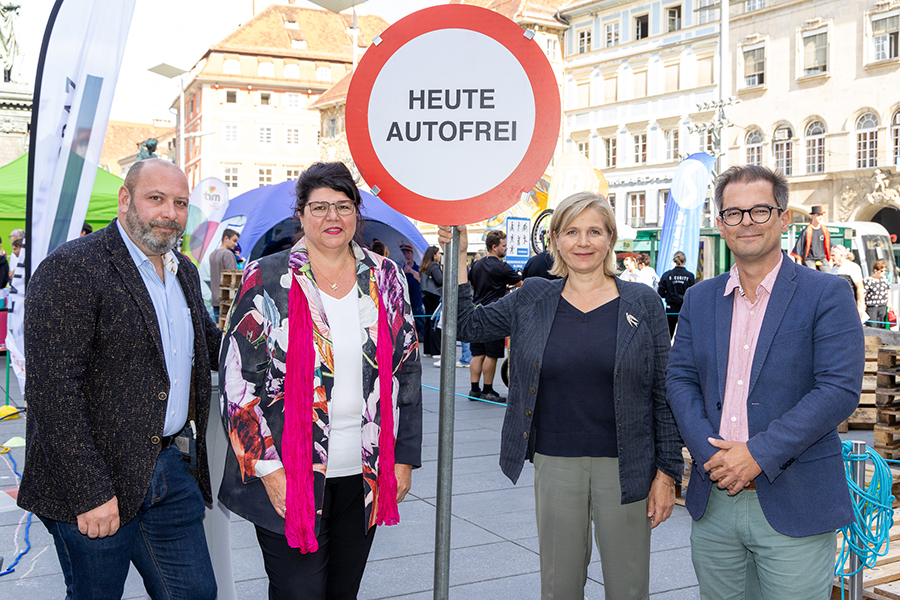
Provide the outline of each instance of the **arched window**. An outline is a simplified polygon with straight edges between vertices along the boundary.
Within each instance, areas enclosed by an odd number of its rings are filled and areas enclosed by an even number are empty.
[[[805,129],[806,147],[806,170],[807,174],[823,173],[825,169],[825,125],[819,120],[811,122]]]
[[[896,166],[900,166],[900,110],[894,113],[892,120],[891,134],[893,151],[892,154],[893,159],[892,163]]]
[[[857,138],[857,168],[873,168],[877,166],[877,133],[878,119],[873,113],[866,113],[859,117],[856,122]]]
[[[793,133],[791,128],[786,126],[777,128],[774,134],[773,147],[773,151],[776,169],[780,170],[785,176],[792,176],[792,171],[793,156],[792,149],[792,141]]]
[[[749,165],[753,165],[760,166],[762,163],[762,145],[763,139],[762,132],[758,130],[752,130],[747,135],[745,140],[747,151],[747,156],[746,163]]]

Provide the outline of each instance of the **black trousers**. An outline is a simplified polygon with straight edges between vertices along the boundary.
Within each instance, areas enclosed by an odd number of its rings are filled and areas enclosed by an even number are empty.
[[[435,327],[436,322],[429,317],[426,321],[426,326],[424,336],[424,349],[423,354],[437,356],[441,354],[441,330]],[[422,293],[425,314],[432,316],[440,303],[441,297],[427,292]]]
[[[376,526],[366,531],[362,475],[326,479],[323,508],[318,537],[319,549],[314,553],[304,554],[288,545],[286,536],[256,526],[256,531],[269,581],[269,600],[355,600],[357,595],[375,533]]]

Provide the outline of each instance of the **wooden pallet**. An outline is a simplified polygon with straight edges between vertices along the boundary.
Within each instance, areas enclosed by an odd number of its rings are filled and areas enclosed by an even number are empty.
[[[877,381],[875,398],[876,408],[876,423],[874,427],[875,449],[883,457],[889,459],[900,459],[900,346],[884,346],[879,349],[877,363],[876,379]]]
[[[218,327],[224,330],[226,317],[237,295],[242,279],[243,271],[239,270],[227,270],[221,272],[220,289],[220,309]]]
[[[878,337],[866,336],[865,343],[866,360],[859,405],[856,411],[838,427],[839,432],[846,433],[850,428],[857,429],[873,429],[877,422],[878,352],[883,343]]]

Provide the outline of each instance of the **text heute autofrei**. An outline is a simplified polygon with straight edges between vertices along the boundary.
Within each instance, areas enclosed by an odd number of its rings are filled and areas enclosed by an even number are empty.
[[[394,140],[403,142],[432,141],[439,139],[446,142],[457,141],[485,141],[489,142],[516,141],[517,122],[513,120],[465,120],[456,121],[450,120],[438,121],[422,120],[420,121],[392,122],[387,137],[387,143]],[[423,89],[421,90],[409,90],[409,110],[437,110],[448,109],[453,110],[466,109],[495,110],[494,89]]]

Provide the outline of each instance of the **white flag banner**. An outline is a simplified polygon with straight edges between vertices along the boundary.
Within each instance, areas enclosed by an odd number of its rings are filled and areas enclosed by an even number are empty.
[[[36,75],[30,151],[26,227],[29,247],[26,280],[46,256],[61,244],[80,235],[89,203],[129,29],[136,0],[56,0],[45,33]]]

